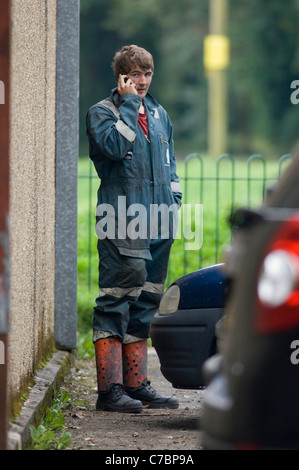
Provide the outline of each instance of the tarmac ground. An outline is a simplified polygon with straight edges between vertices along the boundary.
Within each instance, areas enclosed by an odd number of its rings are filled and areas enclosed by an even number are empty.
[[[95,364],[94,360],[76,360],[63,386],[70,398],[71,406],[65,411],[66,429],[72,436],[71,450],[126,450],[166,450],[179,451],[200,450],[200,417],[204,390],[184,390],[174,389],[170,383],[162,376],[160,369],[160,363],[154,348],[149,348],[148,355],[148,378],[153,386],[160,394],[177,396],[180,404],[179,408],[175,410],[165,409],[154,409],[144,408],[141,413],[135,414],[100,411],[94,410],[97,397]]]

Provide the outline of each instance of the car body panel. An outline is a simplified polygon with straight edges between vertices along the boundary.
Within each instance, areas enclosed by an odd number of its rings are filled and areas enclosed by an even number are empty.
[[[159,357],[161,365],[161,371],[164,376],[175,388],[196,389],[203,387],[202,365],[207,358],[214,354],[216,350],[215,325],[223,315],[223,309],[226,287],[226,279],[222,271],[222,263],[205,268],[184,276],[173,283],[180,287],[180,299],[177,311],[170,315],[160,315],[158,311],[151,322],[151,335],[152,343]]]

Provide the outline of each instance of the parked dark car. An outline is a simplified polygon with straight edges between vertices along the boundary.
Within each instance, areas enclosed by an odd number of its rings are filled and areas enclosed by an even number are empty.
[[[205,361],[216,352],[215,324],[222,318],[226,287],[226,278],[223,272],[223,264],[217,264],[184,276],[173,283],[167,290],[163,296],[160,305],[159,310],[155,315],[151,324],[151,335],[152,343],[159,357],[161,365],[161,371],[164,376],[175,388],[190,389],[198,389],[204,386],[202,371],[202,366]]]
[[[267,198],[266,203],[256,211],[241,210],[235,214],[233,222],[237,230],[224,268],[230,287],[225,306],[225,316],[222,342],[219,353],[208,359],[203,366],[206,386],[204,405],[201,421],[204,449],[299,449],[299,158],[295,158]]]

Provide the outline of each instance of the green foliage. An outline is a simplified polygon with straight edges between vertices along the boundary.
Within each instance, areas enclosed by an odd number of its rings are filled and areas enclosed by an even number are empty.
[[[94,346],[91,336],[92,338],[92,330],[91,327],[89,331],[82,330],[79,336],[78,341],[78,356],[83,359],[92,359],[94,356]]]
[[[65,420],[62,410],[66,407],[69,398],[66,392],[62,392],[57,395],[54,401],[52,408],[47,408],[46,413],[39,426],[30,426],[30,434],[31,440],[29,448],[31,450],[63,450],[70,446],[71,442],[71,433],[63,431]]]
[[[295,106],[290,103],[290,86],[292,81],[298,78],[299,68],[299,59],[298,55],[299,37],[298,29],[299,11],[297,0],[286,2],[279,0],[230,0],[230,24],[229,33],[231,41],[232,57],[229,73],[230,93],[230,107],[231,131],[234,136],[239,135],[242,139],[245,150],[255,152],[258,144],[264,139],[264,149],[259,144],[259,151],[270,155],[273,149],[286,149],[290,151],[297,139],[297,132],[295,124],[297,122]]]

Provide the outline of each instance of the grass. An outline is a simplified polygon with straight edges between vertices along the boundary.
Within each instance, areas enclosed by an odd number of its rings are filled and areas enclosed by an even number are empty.
[[[231,231],[229,220],[231,209],[243,206],[257,207],[262,202],[265,192],[275,181],[280,173],[278,162],[273,160],[266,161],[256,156],[249,159],[234,159],[224,156],[216,161],[206,156],[201,157],[197,156],[183,161],[178,161],[177,173],[179,174],[184,195],[183,204],[191,204],[193,212],[189,224],[192,230],[200,224],[194,220],[194,210],[195,204],[201,204],[203,209],[200,231],[202,238],[202,245],[200,249],[192,250],[186,250],[186,240],[182,237],[176,239],[173,245],[170,258],[167,285],[177,278],[202,267],[208,266],[222,261],[222,257],[226,246],[231,243]],[[97,240],[94,229],[97,192],[99,181],[92,164],[88,158],[79,158],[78,206],[78,312],[80,336],[79,341],[79,351],[85,357],[93,354],[91,338],[93,304],[98,290],[97,267]],[[184,209],[182,209],[181,220],[183,220]],[[93,178],[87,177],[91,173]],[[266,184],[262,181],[266,177]],[[183,235],[183,228],[179,233]]]
[[[64,431],[65,420],[63,411],[68,404],[69,397],[65,391],[56,395],[52,408],[47,408],[46,413],[40,424],[36,427],[31,424],[29,428],[30,434],[30,443],[28,446],[28,450],[65,450],[71,445],[71,433]]]

